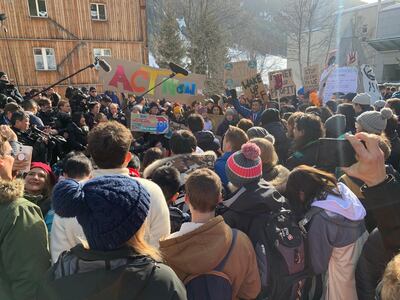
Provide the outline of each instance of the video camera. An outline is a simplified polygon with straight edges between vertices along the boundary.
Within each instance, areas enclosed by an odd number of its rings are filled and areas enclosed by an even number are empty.
[[[73,87],[69,86],[66,90],[65,96],[70,102],[72,112],[88,112],[87,99],[90,97],[86,95],[78,88]]]

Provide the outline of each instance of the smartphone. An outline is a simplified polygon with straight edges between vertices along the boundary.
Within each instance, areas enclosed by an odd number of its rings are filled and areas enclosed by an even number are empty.
[[[328,138],[320,138],[318,142],[318,147],[316,163],[317,167],[325,168],[344,167],[348,167],[357,162],[356,157],[355,151],[348,140]]]
[[[22,168],[18,170],[24,173],[30,172],[30,168],[32,159],[33,147],[29,146],[22,145],[18,145],[16,150],[15,153],[15,159],[19,162],[22,167]]]

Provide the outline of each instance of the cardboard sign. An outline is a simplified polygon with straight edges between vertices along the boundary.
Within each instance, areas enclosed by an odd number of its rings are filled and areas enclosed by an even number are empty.
[[[319,87],[320,74],[319,65],[311,65],[313,66],[305,67],[304,70],[303,74],[304,88],[305,92],[310,91],[318,91]]]
[[[131,118],[130,127],[131,131],[140,132],[147,132],[155,134],[163,134],[168,132],[169,128],[169,120],[167,116],[161,115],[140,114],[132,113]]]
[[[254,76],[244,80],[241,83],[244,93],[245,97],[248,99],[253,99],[257,98],[261,99],[265,102],[269,101],[267,91],[262,80],[261,74],[258,74]]]
[[[347,93],[357,93],[357,86],[358,72],[357,68],[353,67],[335,67],[331,72],[327,78],[323,88],[323,99],[324,103],[330,100],[333,94],[338,92]]]
[[[270,87],[270,91],[272,99],[277,99],[278,97],[278,91],[279,91],[279,97],[288,97],[296,95],[296,86],[293,80],[292,71],[291,69],[283,69],[285,70],[281,70],[270,72],[268,74],[269,81]],[[282,74],[283,79],[282,86],[279,90],[274,88],[274,75],[279,73],[283,73]]]
[[[245,78],[249,78],[255,76],[257,73],[257,62],[254,60],[250,61],[243,61],[225,64],[224,69],[224,81],[226,88],[231,89],[241,86],[241,81]]]
[[[104,85],[104,89],[131,94],[140,95],[170,75],[172,71],[167,69],[159,69],[128,61],[110,58],[107,58],[107,62],[111,65],[112,71],[108,73],[100,69],[100,78]],[[145,97],[155,99],[160,99],[165,98],[172,102],[179,102],[183,104],[190,104],[195,100],[202,96],[205,79],[205,75],[191,74],[185,76],[178,74],[147,94]]]
[[[362,64],[360,70],[362,75],[362,79],[364,90],[364,92],[370,95],[371,99],[371,104],[373,104],[377,101],[382,99],[381,93],[380,93],[377,81],[373,70],[371,66],[370,65]]]

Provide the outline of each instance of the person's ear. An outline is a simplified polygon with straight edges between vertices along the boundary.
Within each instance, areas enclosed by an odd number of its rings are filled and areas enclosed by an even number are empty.
[[[223,202],[223,197],[221,193],[219,196],[219,198],[217,204],[219,204]]]
[[[171,202],[175,202],[179,196],[179,192],[175,193],[171,198]]]
[[[130,153],[129,150],[125,156],[124,163],[124,165],[123,163],[124,167],[128,167],[127,166],[129,163],[132,157],[131,151]]]
[[[188,195],[185,195],[185,203],[188,204],[190,203]]]

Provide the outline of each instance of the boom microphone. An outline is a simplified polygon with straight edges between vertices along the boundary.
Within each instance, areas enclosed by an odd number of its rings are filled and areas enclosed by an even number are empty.
[[[188,76],[189,73],[188,70],[185,69],[178,65],[173,63],[174,62],[170,62],[169,64],[169,68],[172,69],[170,70],[177,74],[181,74],[185,76]]]
[[[99,59],[97,60],[100,67],[106,72],[110,72],[112,68],[111,67],[106,61],[102,59]]]

